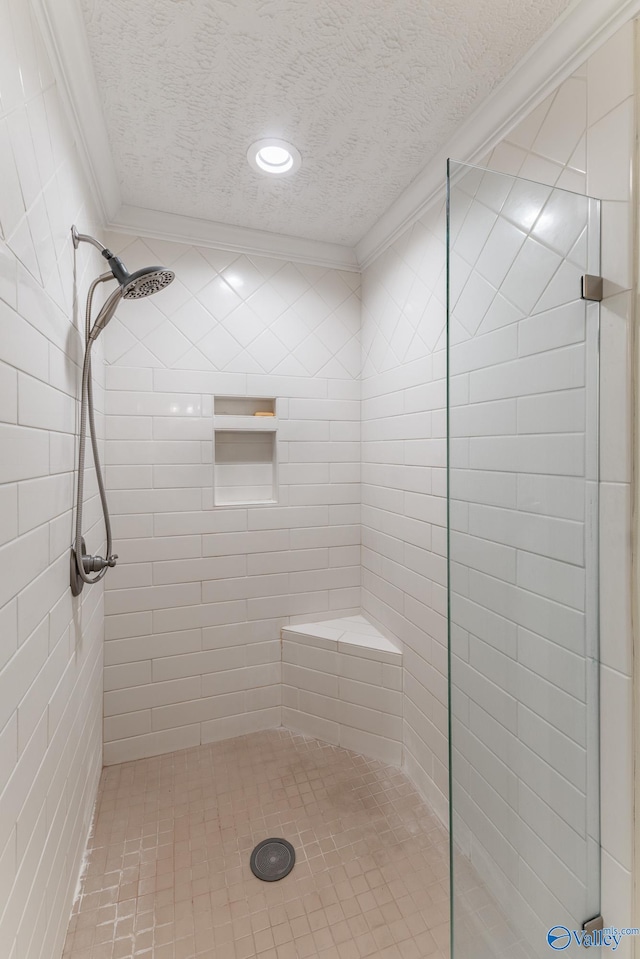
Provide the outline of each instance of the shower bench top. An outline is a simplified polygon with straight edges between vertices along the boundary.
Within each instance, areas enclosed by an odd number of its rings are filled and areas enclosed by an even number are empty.
[[[402,652],[396,645],[379,631],[364,615],[351,616],[312,622],[291,624],[282,628],[282,638],[286,640],[303,641],[311,645],[372,659],[397,665],[401,664]]]

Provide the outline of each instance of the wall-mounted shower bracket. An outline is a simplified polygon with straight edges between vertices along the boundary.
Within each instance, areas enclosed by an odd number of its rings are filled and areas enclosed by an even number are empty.
[[[96,573],[101,571],[106,568],[112,568],[116,566],[118,557],[116,553],[106,559],[98,555],[91,555],[87,553],[84,536],[81,541],[82,559],[82,565],[85,573]],[[70,583],[72,595],[76,596],[80,594],[84,586],[84,582],[79,574],[76,553],[75,549],[71,548],[71,555]]]
[[[584,274],[581,279],[581,298],[585,300],[592,301],[601,302],[603,298],[603,277],[589,274]]]
[[[72,548],[70,552],[70,583],[72,595],[77,597],[82,591],[84,586],[84,582],[79,575],[77,565],[76,554],[75,549]],[[81,542],[81,546],[83,557],[86,555],[86,544],[83,536]]]

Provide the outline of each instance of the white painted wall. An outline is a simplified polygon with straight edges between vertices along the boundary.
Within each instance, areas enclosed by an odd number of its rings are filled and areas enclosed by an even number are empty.
[[[19,0],[1,0],[0,15],[0,954],[9,959],[50,959],[61,953],[101,768],[101,735],[103,588],[86,589],[81,600],[73,600],[68,587],[74,481],[75,440],[82,320],[73,310],[74,268],[77,272],[79,296],[85,296],[87,278],[99,268],[99,256],[81,249],[75,263],[69,230],[73,221],[87,231],[95,222],[95,214],[42,39],[30,13],[30,4]],[[89,545],[98,550],[104,537],[94,475],[88,474],[85,528]],[[99,352],[95,363],[97,408],[102,409],[104,377]]]
[[[281,724],[280,628],[290,621],[330,618],[360,609],[360,307],[358,274],[154,241],[113,236],[109,240],[131,269],[159,260],[176,271],[176,282],[154,298],[123,305],[105,334],[107,366],[107,478],[120,563],[106,583],[105,762],[114,763]],[[276,505],[240,505],[248,482],[245,470],[236,470],[239,505],[213,506],[213,398],[223,395],[276,399],[278,488]],[[264,495],[264,470],[256,468],[254,488],[247,498]]]
[[[447,810],[445,555],[445,354],[445,241],[444,210],[442,204],[425,214],[363,274],[363,610],[397,635],[404,644],[405,678],[405,765],[444,819]],[[634,60],[632,23],[622,30],[499,144],[483,163],[490,168],[603,198],[602,271],[607,281],[602,312],[601,371],[601,500],[602,784],[603,910],[606,921],[620,925],[631,921],[631,734],[620,736],[620,729],[631,731],[630,523],[629,504],[630,395],[629,342],[631,325],[632,247],[629,184],[633,156]]]

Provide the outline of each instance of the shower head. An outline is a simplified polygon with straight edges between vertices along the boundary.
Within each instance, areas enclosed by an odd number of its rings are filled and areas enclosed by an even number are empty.
[[[141,268],[133,273],[129,273],[122,261],[107,249],[103,249],[102,254],[108,262],[113,275],[120,285],[123,298],[128,299],[139,299],[153,294],[163,289],[171,283],[175,277],[174,272],[161,266],[153,266]]]
[[[122,288],[123,299],[137,299],[149,296],[163,289],[175,279],[175,273],[158,265],[141,269],[130,275]]]
[[[107,261],[114,277],[120,286],[109,297],[102,308],[91,331],[91,340],[95,339],[113,316],[120,299],[138,299],[152,295],[168,286],[175,278],[175,273],[161,266],[144,267],[131,274],[120,259],[93,237],[78,232],[74,225],[72,231],[73,246],[77,249],[81,241],[88,242],[95,246]],[[102,279],[111,279],[107,273]]]

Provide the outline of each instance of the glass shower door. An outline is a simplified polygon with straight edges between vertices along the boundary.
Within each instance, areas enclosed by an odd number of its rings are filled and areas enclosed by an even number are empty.
[[[448,175],[448,416],[450,775],[452,883],[452,959],[490,959],[581,955],[581,947],[563,931],[579,930],[600,911],[598,684],[598,303],[581,299],[581,276],[599,273],[599,204],[589,197],[450,161]]]

